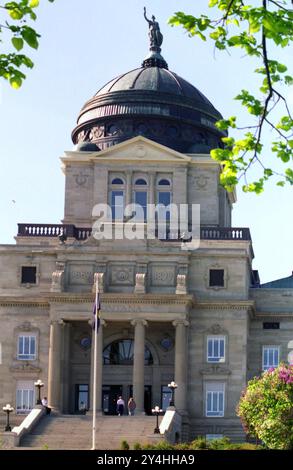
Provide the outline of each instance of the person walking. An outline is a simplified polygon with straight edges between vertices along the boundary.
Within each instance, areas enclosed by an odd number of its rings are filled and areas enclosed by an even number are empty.
[[[128,403],[128,411],[130,416],[133,416],[135,411],[136,405],[135,401],[134,401],[133,397],[130,397]]]
[[[119,416],[122,416],[124,413],[125,403],[122,397],[123,396],[119,396],[119,397],[117,401],[117,412]]]

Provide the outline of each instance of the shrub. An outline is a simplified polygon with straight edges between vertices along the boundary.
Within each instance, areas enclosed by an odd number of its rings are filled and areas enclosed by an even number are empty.
[[[125,440],[124,439],[121,443],[121,450],[129,450],[130,448],[130,447],[127,441]]]
[[[139,442],[135,442],[137,443],[134,443],[133,448],[135,450],[142,450],[141,444]]]
[[[194,440],[189,444],[189,448],[192,450],[194,450],[201,449],[199,450],[207,449],[207,443],[205,439],[206,438],[200,437]]]
[[[231,444],[230,438],[224,437],[219,439],[214,439],[208,442],[208,448],[211,450],[226,450],[230,448]]]
[[[269,449],[293,449],[293,365],[280,364],[276,369],[272,368],[262,374],[261,377],[256,377],[249,382],[246,389],[243,393],[237,408],[237,413],[241,420],[245,432],[261,440]]]

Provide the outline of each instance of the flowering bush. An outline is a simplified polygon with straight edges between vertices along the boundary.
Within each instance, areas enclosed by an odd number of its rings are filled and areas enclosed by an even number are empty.
[[[237,413],[242,422],[245,432],[260,439],[269,449],[293,449],[293,365],[280,364],[276,369],[272,368],[262,374],[261,377],[256,377],[248,382],[247,388],[242,394],[240,401],[237,408]]]

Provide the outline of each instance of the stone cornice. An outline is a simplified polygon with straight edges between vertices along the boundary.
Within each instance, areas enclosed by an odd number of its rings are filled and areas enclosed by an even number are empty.
[[[38,298],[12,297],[4,296],[6,297],[0,297],[0,306],[9,307],[20,307],[41,308],[47,309],[49,308],[49,304],[48,300],[43,297],[42,298]]]
[[[227,375],[225,376],[231,375],[231,370],[227,367],[222,366],[217,364],[215,364],[205,368],[201,370],[200,371],[201,375]]]
[[[220,310],[232,309],[239,310],[244,310],[255,311],[255,302],[251,300],[228,300],[222,299],[224,300],[215,300],[217,301],[210,300],[202,301],[198,301],[194,304],[196,309],[203,308],[201,309]]]
[[[283,312],[266,312],[256,311],[254,317],[255,315],[255,318],[261,317],[260,318],[266,317],[280,319],[280,317],[291,318],[293,319],[293,311]]]
[[[29,373],[39,373],[43,370],[40,367],[33,364],[27,363],[29,362],[25,362],[23,363],[19,363],[11,365],[9,369],[10,369],[11,372],[18,373],[28,372]]]
[[[100,295],[101,304],[153,304],[154,305],[160,304],[185,305],[189,306],[194,305],[195,299],[193,295],[169,294],[134,294],[112,293],[104,293]],[[79,294],[62,293],[60,294],[52,294],[48,296],[48,303],[92,303],[94,298],[93,294]],[[102,305],[101,306],[102,311]]]
[[[104,293],[100,295],[101,303],[110,304],[138,304],[161,305],[183,305],[197,309],[222,310],[230,309],[241,310],[249,310],[255,312],[255,302],[252,300],[199,300],[197,301],[193,295],[183,294],[134,294],[112,293]],[[50,308],[50,304],[60,303],[65,304],[93,303],[94,297],[92,293],[81,294],[69,293],[49,293],[39,298],[37,297],[0,297],[0,306],[10,307]],[[256,312],[255,316],[292,316],[293,312]]]

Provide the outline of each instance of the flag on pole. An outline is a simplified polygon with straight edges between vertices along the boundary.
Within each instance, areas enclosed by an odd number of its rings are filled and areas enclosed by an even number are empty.
[[[95,300],[93,308],[93,316],[92,327],[97,333],[100,325],[100,299],[98,287],[98,283],[96,283],[96,291]],[[97,321],[97,325],[96,327],[96,323]]]

